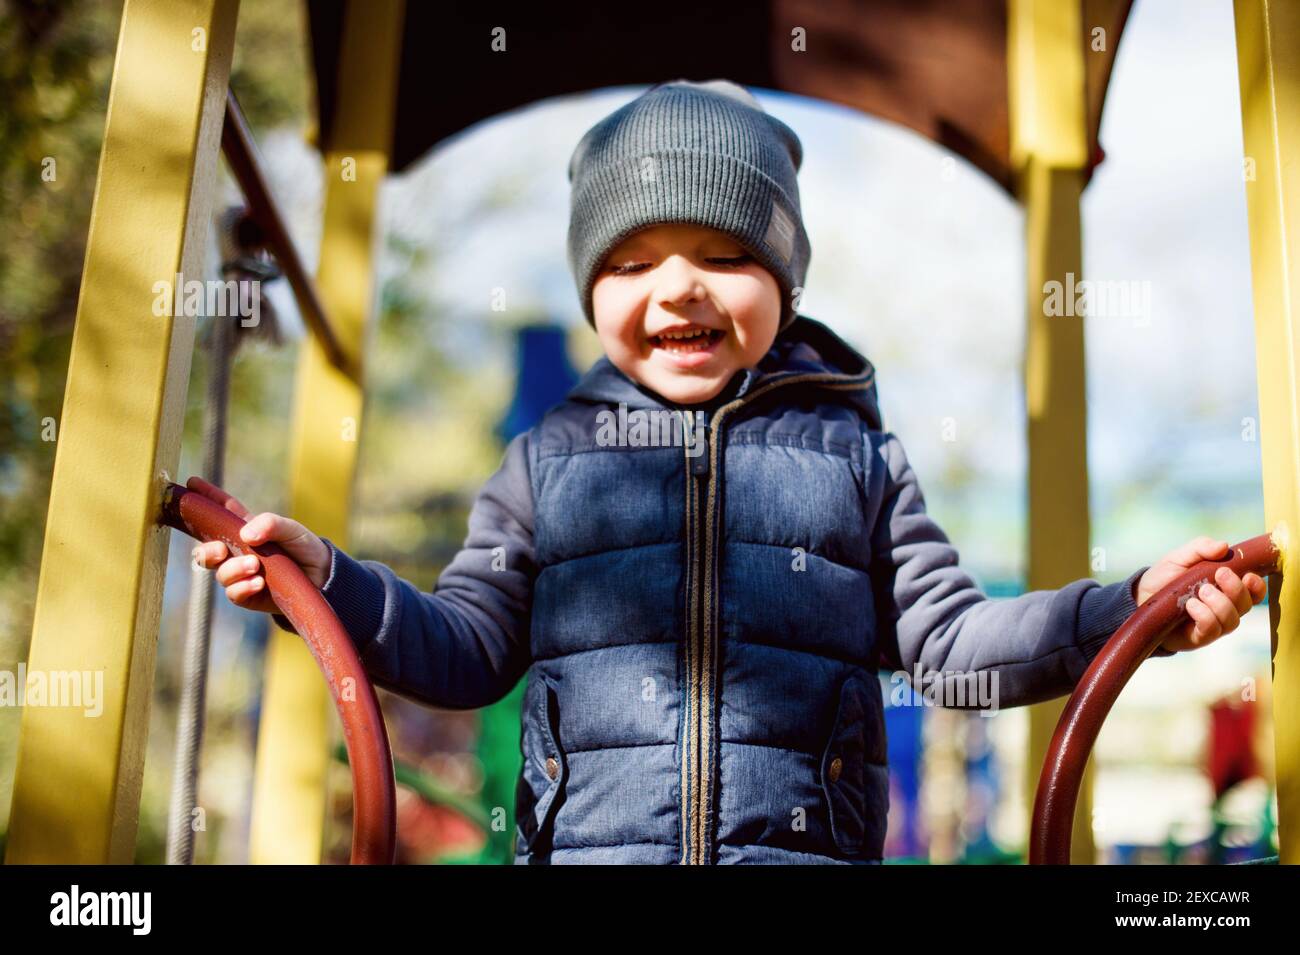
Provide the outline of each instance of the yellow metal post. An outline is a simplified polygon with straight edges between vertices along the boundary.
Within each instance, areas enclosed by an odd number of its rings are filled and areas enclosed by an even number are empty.
[[[171,316],[170,300],[158,315],[159,281],[171,286],[177,274],[201,280],[204,235],[209,222],[239,0],[128,0],[123,11],[60,425],[30,649],[6,857],[8,863],[130,863],[134,852],[169,530],[157,524],[163,481],[175,473],[194,334],[194,317]],[[29,694],[42,683],[48,694],[38,703]]]
[[[374,211],[378,190],[388,169],[404,8],[401,0],[349,1],[340,56],[336,114],[325,154],[326,190],[323,236],[317,278],[320,294],[345,351],[363,368],[365,330],[375,297],[373,273]],[[331,698],[305,643],[295,635],[275,629],[270,644],[255,774],[250,859],[256,863],[317,863],[321,859],[329,749]],[[363,380],[352,380],[332,366],[314,338],[305,342],[299,359],[290,455],[290,511],[298,521],[345,547],[363,408]]]
[[[1300,400],[1297,395],[1300,370],[1300,102],[1300,8],[1296,4],[1251,0],[1236,0],[1235,18],[1245,155],[1243,167],[1250,231],[1265,518],[1269,529],[1284,525],[1288,532],[1282,579],[1270,579],[1270,619],[1273,635],[1273,705],[1280,861],[1286,865],[1300,862],[1300,598],[1300,574],[1284,571],[1294,560],[1300,523]]]
[[[1046,283],[1055,281],[1066,287],[1082,278],[1080,202],[1087,148],[1081,3],[1056,0],[1008,0],[1008,54],[1011,155],[1026,220],[1027,327],[1024,366],[1028,423],[1028,590],[1057,588],[1090,575],[1089,495],[1086,446],[1086,388],[1083,317],[1047,315],[1044,307]],[[1026,805],[1030,807],[1050,738],[1064,705],[1064,699],[1031,706]],[[1072,862],[1095,862],[1091,817],[1093,769],[1090,763],[1081,788],[1072,839]]]

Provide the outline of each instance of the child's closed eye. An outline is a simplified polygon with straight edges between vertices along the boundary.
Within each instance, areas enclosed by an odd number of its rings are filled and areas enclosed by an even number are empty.
[[[751,254],[742,254],[737,256],[719,257],[710,257],[705,260],[710,263],[730,268],[737,268],[754,260]],[[615,275],[626,275],[635,274],[651,267],[651,263],[640,262],[642,263],[627,263],[610,266],[608,271]]]
[[[649,263],[630,263],[626,264],[610,266],[609,271],[611,274],[622,275],[633,274],[649,267]]]

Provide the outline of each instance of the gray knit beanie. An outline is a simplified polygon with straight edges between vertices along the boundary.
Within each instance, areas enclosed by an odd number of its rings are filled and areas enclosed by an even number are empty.
[[[766,112],[753,96],[736,83],[719,79],[700,83],[682,80],[660,83],[601,120],[581,138],[570,160],[571,215],[568,233],[568,259],[588,323],[595,324],[590,292],[606,256],[630,234],[659,223],[690,223],[711,227],[730,235],[775,277],[783,296],[780,330],[794,320],[794,290],[802,289],[811,251],[802,220],[796,175],[802,160],[802,143],[791,128]]]

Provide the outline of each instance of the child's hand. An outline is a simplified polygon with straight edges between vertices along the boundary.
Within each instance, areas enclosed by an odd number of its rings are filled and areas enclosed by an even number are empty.
[[[331,557],[328,546],[316,535],[299,522],[271,512],[265,512],[250,518],[248,510],[235,498],[225,496],[210,483],[194,476],[188,483],[189,487],[222,504],[229,510],[248,521],[240,530],[241,539],[250,546],[275,542],[297,563],[316,587],[321,588],[327,579]],[[266,613],[281,613],[280,609],[266,590],[259,556],[233,556],[223,541],[209,541],[195,546],[194,556],[201,566],[216,570],[216,581],[225,587],[228,599],[240,607]]]
[[[1185,606],[1191,619],[1171,631],[1160,646],[1171,651],[1191,650],[1206,645],[1237,628],[1241,616],[1266,596],[1266,584],[1258,574],[1248,572],[1243,579],[1228,567],[1220,567],[1214,573],[1214,585],[1204,584],[1197,595],[1188,600]],[[1217,541],[1203,535],[1168,553],[1144,573],[1138,582],[1136,599],[1139,606],[1155,593],[1201,560],[1224,557],[1230,545],[1225,541]]]

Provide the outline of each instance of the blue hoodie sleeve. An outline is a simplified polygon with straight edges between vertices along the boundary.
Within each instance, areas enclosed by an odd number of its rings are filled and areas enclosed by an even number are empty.
[[[532,493],[528,473],[528,432],[511,440],[498,471],[483,485],[472,506],[464,546],[440,574],[433,593],[424,593],[380,562],[354,559],[327,539],[332,567],[321,591],[353,639],[368,674],[377,685],[434,706],[457,709],[482,707],[503,698],[514,686],[531,663],[529,632],[532,587],[535,576]],[[296,633],[286,618],[274,615],[279,626]]]
[[[874,516],[871,563],[877,618],[877,637],[881,666],[903,670],[910,681],[920,666],[922,672],[945,671],[944,683],[983,672],[997,675],[986,682],[996,689],[995,707],[1026,705],[1068,694],[1113,632],[1136,610],[1135,587],[1145,566],[1118,583],[1103,586],[1093,579],[1081,579],[1056,590],[1035,590],[1013,598],[989,598],[959,565],[958,553],[942,529],[927,515],[921,487],[898,438],[892,432],[865,430],[867,505]]]

